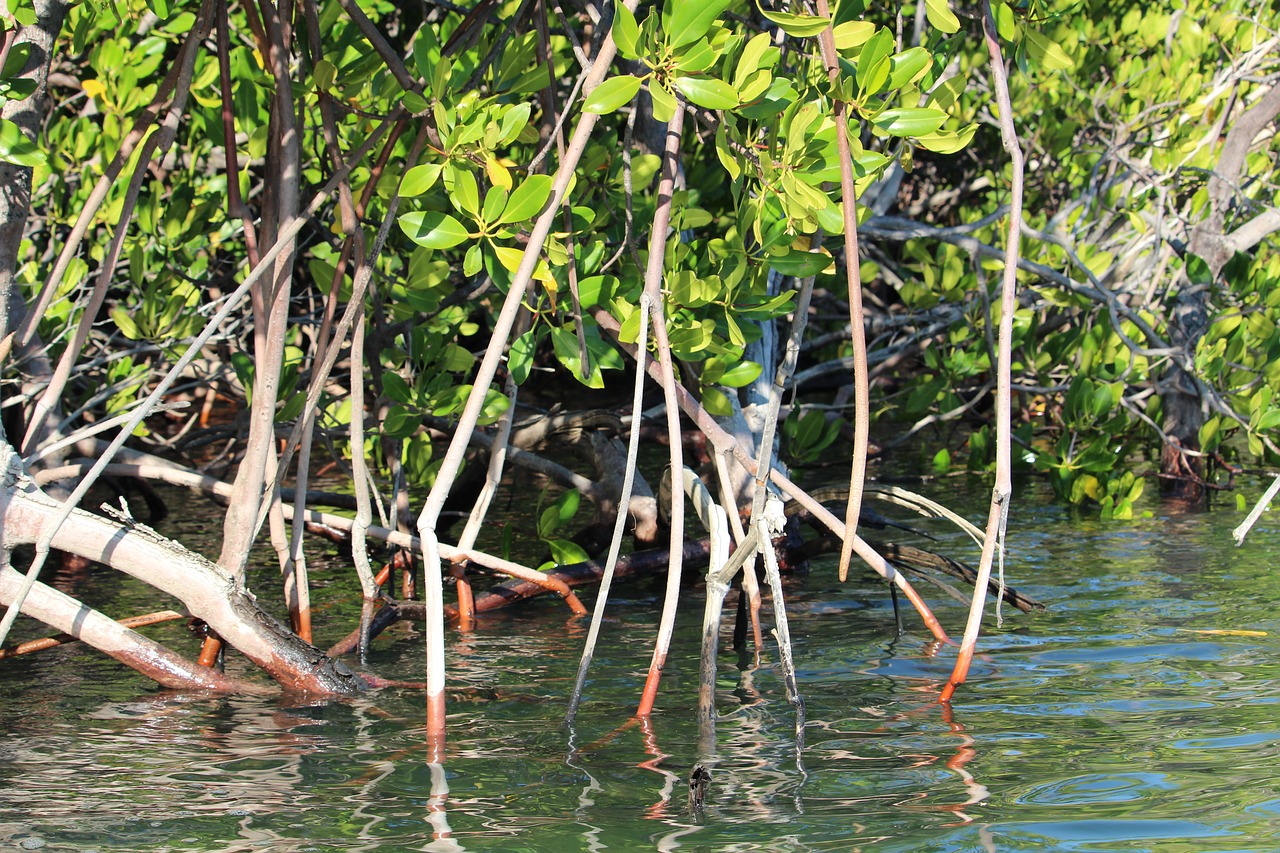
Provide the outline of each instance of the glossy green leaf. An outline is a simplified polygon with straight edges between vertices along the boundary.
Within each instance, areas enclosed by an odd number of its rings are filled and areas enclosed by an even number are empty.
[[[513,190],[498,222],[504,224],[520,222],[531,218],[541,211],[550,195],[554,179],[547,175],[537,174],[528,176],[520,185]]]
[[[817,252],[792,251],[784,255],[770,255],[767,260],[771,268],[782,274],[799,278],[805,278],[818,274],[830,266],[833,261],[832,256],[824,250]]]
[[[619,54],[627,59],[635,59],[639,57],[637,46],[640,35],[639,27],[633,13],[623,3],[619,2],[614,4],[614,17],[611,32]]]
[[[889,89],[898,89],[917,80],[919,76],[932,64],[932,56],[925,48],[916,46],[891,57],[890,62]]]
[[[833,34],[837,51],[851,50],[864,44],[873,36],[877,28],[873,22],[862,20],[844,22],[834,28]]]
[[[714,110],[727,110],[738,106],[739,102],[738,94],[727,82],[711,77],[678,77],[675,83],[687,100],[699,106]]]
[[[816,36],[825,30],[831,23],[830,19],[825,17],[778,12],[760,8],[761,14],[766,18],[777,25],[790,36],[801,38]]]
[[[436,183],[441,173],[442,165],[437,163],[420,164],[410,169],[405,173],[400,186],[399,192],[402,197],[411,198],[421,196],[430,190]]]
[[[735,413],[732,403],[724,392],[717,388],[711,386],[702,388],[701,396],[703,408],[710,414],[717,417],[730,417]]]
[[[16,124],[6,119],[0,119],[0,160],[23,166],[34,167],[45,162],[45,155],[29,140],[25,136]]]
[[[653,114],[655,119],[661,122],[669,122],[673,118],[678,107],[676,99],[669,90],[655,80],[650,80],[649,90],[653,103]]]
[[[585,99],[582,108],[584,112],[599,114],[607,114],[615,111],[631,101],[639,90],[642,80],[637,77],[629,75],[619,75],[606,80],[594,89]]]
[[[947,114],[939,110],[928,108],[901,108],[885,110],[875,118],[875,125],[892,136],[912,137],[931,134],[937,131],[947,119]]]
[[[8,80],[20,74],[29,59],[32,47],[30,42],[21,42],[13,44],[0,71],[0,80]]]
[[[588,309],[607,302],[615,291],[618,284],[618,278],[608,275],[596,275],[579,280],[578,287],[580,304],[583,309]]]
[[[431,249],[447,249],[465,241],[470,236],[468,230],[456,219],[450,215],[435,211],[414,211],[398,217],[398,223],[406,235],[417,244]]]
[[[536,330],[530,329],[522,334],[513,341],[508,352],[508,369],[514,382],[518,385],[522,385],[531,373],[538,338]]]
[[[961,26],[959,20],[949,8],[946,0],[925,0],[925,10],[927,19],[932,26],[941,31],[948,34],[957,32]]]
[[[732,0],[665,0],[662,13],[662,29],[668,48],[675,49],[692,42],[705,35]]]
[[[762,365],[751,361],[743,361],[723,372],[718,383],[731,387],[743,387],[750,384],[756,380],[762,372]]]
[[[481,212],[481,218],[484,223],[497,223],[507,204],[508,198],[507,190],[500,186],[493,186],[488,191],[485,196]]]

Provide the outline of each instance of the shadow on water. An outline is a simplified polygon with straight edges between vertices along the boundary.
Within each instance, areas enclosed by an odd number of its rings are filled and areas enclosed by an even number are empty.
[[[1274,651],[1280,590],[1269,556],[1280,551],[1280,534],[1263,522],[1243,550],[1232,546],[1233,510],[1111,524],[1074,515],[1028,496],[1011,529],[1011,580],[1052,607],[1034,617],[1007,611],[1002,628],[990,623],[970,680],[950,710],[933,702],[952,662],[911,619],[899,638],[885,588],[865,578],[840,586],[827,565],[789,583],[795,655],[809,716],[802,770],[793,748],[793,718],[772,651],[757,670],[725,651],[719,673],[717,732],[702,809],[690,812],[686,783],[699,751],[696,708],[700,591],[691,589],[651,725],[628,723],[638,697],[657,619],[656,592],[640,584],[619,590],[572,734],[561,725],[585,630],[551,602],[489,617],[469,636],[450,635],[450,761],[443,767],[424,764],[422,695],[392,688],[348,700],[311,704],[167,694],[87,649],[68,647],[3,664],[0,712],[0,843],[11,849],[226,851],[903,850],[1239,851],[1280,849],[1280,671]],[[402,626],[376,644],[369,668],[387,678],[420,679],[424,659],[414,626]],[[86,596],[115,614],[155,608],[154,594],[95,569]],[[358,610],[358,592],[341,567],[317,568],[336,634]],[[938,524],[939,549],[973,559],[961,536]],[[942,601],[938,613],[949,627],[962,624],[961,606]],[[146,630],[182,648],[181,624]],[[985,490],[975,487],[960,508],[980,515]]]

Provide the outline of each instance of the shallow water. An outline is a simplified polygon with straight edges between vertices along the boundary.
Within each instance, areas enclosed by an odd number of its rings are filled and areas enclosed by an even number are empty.
[[[167,694],[92,651],[69,647],[0,664],[0,846],[10,849],[133,851],[349,850],[518,851],[608,850],[1269,851],[1280,849],[1280,679],[1275,562],[1280,536],[1269,512],[1243,549],[1234,548],[1229,531],[1243,517],[1233,509],[1112,524],[1070,513],[1027,484],[1018,495],[1010,536],[1009,582],[1052,605],[1049,612],[1030,616],[1007,610],[1002,629],[989,620],[978,661],[949,714],[933,701],[951,669],[953,649],[937,650],[911,613],[899,638],[885,588],[862,576],[842,586],[826,564],[788,585],[788,607],[807,719],[805,750],[796,755],[793,708],[786,701],[772,648],[758,669],[727,651],[720,656],[719,720],[705,815],[696,821],[686,807],[685,780],[699,750],[695,714],[701,589],[690,589],[651,727],[629,724],[649,658],[661,589],[646,583],[618,589],[575,730],[561,723],[586,629],[555,602],[538,602],[488,618],[468,637],[450,631],[450,757],[443,769],[424,764],[422,694],[388,688],[351,700],[310,704]],[[420,679],[424,657],[416,630],[402,625],[377,642],[368,668],[386,678]],[[94,572],[85,597],[117,616],[163,607],[154,595],[102,570]],[[358,609],[345,575],[319,567],[322,642],[344,634]],[[930,485],[931,494],[980,518],[988,487],[964,481]],[[936,549],[975,561],[974,548],[940,523],[921,523],[941,539]],[[924,587],[944,624],[958,636],[965,616],[961,606]],[[147,631],[185,650],[192,646],[179,624]],[[255,584],[264,599],[275,585],[266,574]]]

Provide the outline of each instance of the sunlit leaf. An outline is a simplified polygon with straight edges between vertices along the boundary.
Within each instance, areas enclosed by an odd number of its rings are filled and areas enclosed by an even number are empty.
[[[760,8],[761,14],[769,20],[776,24],[789,35],[800,38],[815,36],[824,31],[831,23],[830,19],[825,17],[777,12]]]
[[[45,155],[29,140],[25,136],[16,124],[6,119],[0,119],[0,160],[28,167],[34,167],[45,162]]]
[[[665,0],[662,13],[662,28],[669,48],[674,49],[690,43],[703,36],[729,4],[732,0]]]
[[[499,220],[501,224],[513,223],[527,220],[540,212],[550,194],[553,182],[549,175],[535,174],[527,177],[511,194]]]
[[[459,221],[450,215],[435,211],[414,211],[398,217],[398,223],[406,235],[417,244],[428,248],[439,249],[451,248],[468,239],[470,233]]]
[[[927,19],[932,26],[941,31],[948,34],[957,32],[961,26],[959,20],[949,8],[946,0],[925,0],[925,10]]]
[[[915,137],[935,133],[947,119],[947,113],[931,108],[900,108],[886,110],[878,115],[875,120],[876,126],[893,136]]]
[[[614,3],[614,17],[611,32],[619,54],[627,59],[637,59],[639,55],[637,49],[640,31],[634,14],[622,3]]]
[[[738,93],[727,82],[711,77],[686,77],[676,78],[675,84],[690,102],[708,109],[717,110],[731,109],[739,105]]]
[[[584,112],[599,114],[607,114],[615,111],[632,100],[639,90],[642,80],[637,77],[629,75],[619,75],[606,80],[594,89],[585,99],[582,108]]]

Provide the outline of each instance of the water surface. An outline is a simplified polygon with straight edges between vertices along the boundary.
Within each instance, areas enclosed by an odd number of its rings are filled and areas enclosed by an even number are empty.
[[[1274,851],[1280,848],[1280,668],[1276,660],[1279,533],[1268,513],[1242,550],[1229,537],[1242,515],[1232,510],[1105,523],[1055,506],[1030,483],[1019,494],[1010,532],[1010,582],[1052,605],[1046,614],[1006,612],[1002,628],[990,619],[974,669],[949,712],[934,702],[953,662],[953,649],[937,649],[910,613],[899,637],[885,587],[862,575],[841,586],[828,564],[790,582],[788,608],[808,720],[801,754],[772,647],[758,669],[729,650],[721,654],[716,744],[700,755],[695,715],[701,588],[690,588],[652,725],[629,723],[649,659],[661,589],[647,582],[618,588],[576,728],[565,731],[562,717],[586,630],[557,602],[538,602],[486,618],[470,635],[448,634],[451,688],[449,761],[442,769],[424,763],[422,694],[389,688],[350,700],[308,703],[256,698],[214,698],[165,693],[101,655],[73,646],[4,663],[0,674],[0,844],[7,849],[134,851],[271,851],[864,850]],[[322,642],[344,635],[358,610],[349,574],[336,562],[317,564]],[[378,641],[368,667],[385,678],[420,679],[424,663],[420,635],[401,625]],[[97,569],[83,595],[116,616],[166,605],[128,580]],[[930,494],[981,518],[987,486],[962,481],[930,485]],[[686,806],[685,778],[700,757],[713,768],[705,813],[696,820]],[[940,523],[924,522],[945,553],[975,561],[974,547]],[[965,616],[962,606],[925,587],[944,624],[958,636]],[[147,630],[177,648],[194,649],[180,623]],[[266,571],[254,582],[262,597],[274,596],[274,581]]]

